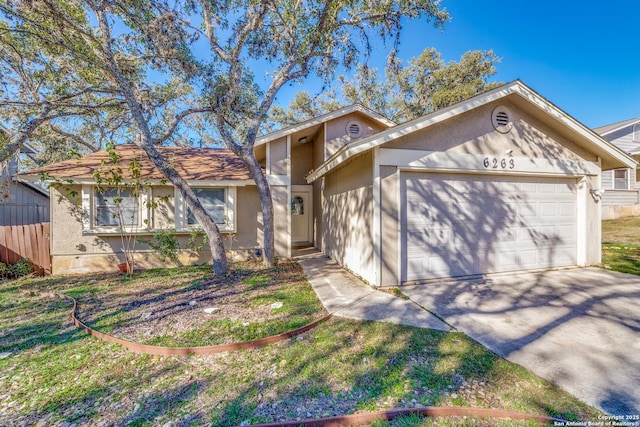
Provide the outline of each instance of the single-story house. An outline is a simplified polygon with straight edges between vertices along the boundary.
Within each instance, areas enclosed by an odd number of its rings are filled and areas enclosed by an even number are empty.
[[[603,171],[602,176],[602,188],[606,190],[602,198],[602,213],[603,219],[612,219],[622,217],[640,215],[640,175],[637,168],[625,168]],[[640,118],[635,118],[594,129],[601,137],[631,156],[636,160],[640,160]]]
[[[601,222],[600,195],[602,171],[637,167],[634,160],[518,80],[465,101],[400,125],[356,104],[268,134],[256,140],[255,153],[270,182],[274,201],[277,254],[286,258],[300,245],[312,245],[373,285],[397,285],[451,277],[598,264],[601,260]],[[52,214],[51,251],[54,273],[116,270],[112,260],[123,256],[112,225],[101,223],[101,201],[95,195],[92,174],[106,153],[95,154],[43,168],[49,175],[70,180],[79,194],[75,200],[52,186]],[[243,165],[227,150],[163,147],[163,152],[186,179],[202,195],[211,214],[220,225],[229,249],[238,254],[261,247],[261,215],[257,190]],[[154,207],[143,208],[144,200],[138,201],[140,233],[169,226],[184,240],[193,224],[178,191],[167,185],[133,145],[119,146],[123,161],[137,156],[143,164],[143,176],[153,184],[141,199],[149,200],[168,195]],[[74,206],[81,206],[83,214],[74,218]],[[205,250],[197,261],[206,261],[209,256]]]

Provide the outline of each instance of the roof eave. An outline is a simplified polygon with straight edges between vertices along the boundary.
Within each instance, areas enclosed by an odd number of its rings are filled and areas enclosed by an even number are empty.
[[[338,118],[354,112],[359,112],[388,127],[396,126],[397,124],[378,113],[359,104],[352,104],[352,105],[324,114],[294,125],[291,125],[258,138],[253,146],[256,147],[306,129],[320,124],[324,122]]]
[[[353,144],[344,147],[321,165],[307,177],[307,182],[312,182],[324,176],[352,156],[368,150],[400,137],[428,127],[453,117],[513,94],[525,99],[544,112],[571,129],[585,139],[592,143],[596,155],[605,159],[607,169],[612,168],[635,167],[637,163],[624,152],[610,143],[557,107],[519,80],[515,80],[502,86],[459,103],[378,133]],[[617,166],[610,167],[610,163]]]

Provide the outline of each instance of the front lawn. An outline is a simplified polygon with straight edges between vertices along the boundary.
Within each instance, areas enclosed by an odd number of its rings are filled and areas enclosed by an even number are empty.
[[[365,411],[435,405],[476,406],[507,409],[574,420],[595,420],[600,412],[518,366],[505,361],[462,334],[441,332],[383,323],[357,321],[335,318],[296,338],[261,349],[205,356],[159,357],[131,353],[114,344],[104,343],[73,327],[69,319],[70,301],[54,296],[55,291],[78,298],[80,316],[97,329],[129,339],[166,345],[203,345],[266,336],[313,321],[325,314],[296,262],[282,262],[273,270],[264,270],[254,264],[233,264],[231,276],[218,279],[208,279],[209,267],[193,267],[139,272],[132,276],[111,274],[26,279],[0,282],[0,425],[117,425],[206,425],[227,426],[283,420],[314,418]],[[422,422],[416,417],[405,417],[399,425],[416,425]],[[466,424],[470,420],[449,420],[447,425]],[[527,423],[508,422],[499,425],[522,425]]]
[[[613,220],[607,220],[602,222],[602,263],[605,268],[625,273],[640,275],[640,217],[630,217]]]

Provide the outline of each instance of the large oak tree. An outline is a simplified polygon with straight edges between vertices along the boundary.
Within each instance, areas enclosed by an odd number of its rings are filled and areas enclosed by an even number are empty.
[[[0,156],[15,150],[45,124],[58,127],[58,134],[72,138],[81,118],[93,111],[113,109],[116,116],[125,111],[123,126],[136,134],[135,143],[143,149],[154,164],[180,192],[209,238],[215,273],[225,273],[227,266],[220,232],[187,184],[156,149],[157,145],[172,142],[193,115],[204,115],[212,133],[245,162],[258,188],[263,212],[264,261],[272,265],[274,258],[273,206],[268,182],[254,155],[253,146],[269,110],[283,86],[300,82],[313,75],[329,82],[339,68],[349,69],[363,62],[373,50],[390,49],[392,62],[404,19],[420,19],[440,27],[449,17],[436,0],[354,0],[316,1],[237,0],[216,1],[208,0],[5,0],[0,3],[0,26],[2,49],[7,52],[17,46],[15,79],[10,91],[3,92],[0,107],[8,106],[19,92],[22,68],[31,76],[44,76],[48,86],[43,92],[37,84],[33,95],[23,100],[24,114],[5,127],[11,129]]]

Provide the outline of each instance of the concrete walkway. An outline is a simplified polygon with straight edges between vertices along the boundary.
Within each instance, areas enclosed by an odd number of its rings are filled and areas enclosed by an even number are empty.
[[[524,274],[496,276],[485,280],[453,280],[401,288],[411,299],[407,300],[373,289],[324,256],[298,260],[315,291],[329,312],[344,317],[362,320],[383,321],[445,331],[453,330],[451,325],[505,358],[558,385],[581,400],[611,414],[626,416],[640,415],[640,277],[593,268],[585,268]]]
[[[383,321],[392,323],[446,331],[452,330],[452,328],[432,314],[415,303],[372,288],[353,275],[349,273],[327,257],[322,255],[299,259],[300,264],[322,303],[330,313],[343,317],[360,320]]]

